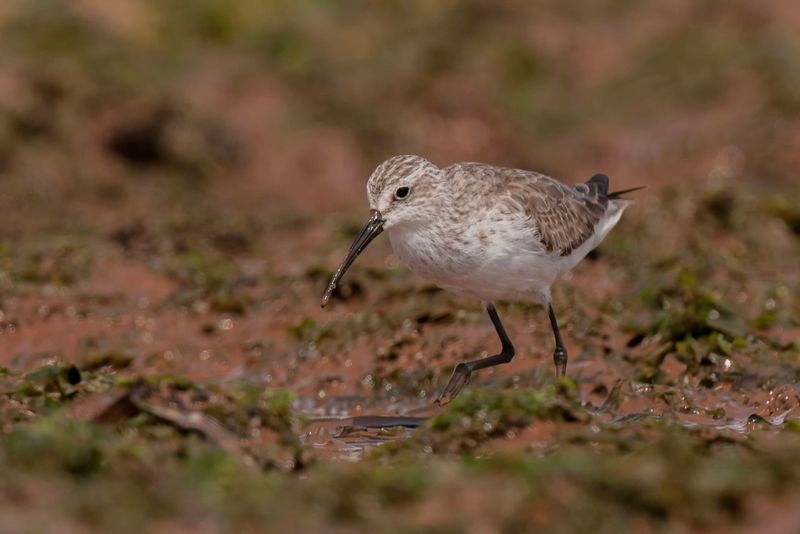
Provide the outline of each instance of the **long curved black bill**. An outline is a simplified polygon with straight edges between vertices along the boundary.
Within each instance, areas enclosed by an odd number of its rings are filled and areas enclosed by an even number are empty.
[[[379,211],[375,210],[370,210],[370,215],[369,219],[352,244],[347,254],[342,263],[333,276],[321,300],[321,307],[325,307],[340,280],[359,254],[364,250],[369,243],[383,231],[383,220]]]

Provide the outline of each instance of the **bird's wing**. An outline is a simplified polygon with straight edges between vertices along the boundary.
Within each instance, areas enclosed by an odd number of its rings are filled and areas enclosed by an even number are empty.
[[[464,163],[447,168],[449,172],[468,174],[473,187],[486,198],[501,198],[503,203],[513,210],[520,210],[535,223],[535,238],[539,240],[547,251],[559,251],[562,256],[567,256],[593,235],[597,224],[606,212],[608,206],[607,189],[607,176],[570,187],[547,176],[535,172],[476,163]]]

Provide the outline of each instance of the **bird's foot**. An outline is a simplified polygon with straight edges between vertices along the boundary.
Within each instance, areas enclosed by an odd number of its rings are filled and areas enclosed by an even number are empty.
[[[565,376],[567,364],[568,356],[566,349],[562,347],[557,347],[554,353],[553,358],[555,364],[557,376]]]
[[[450,379],[445,387],[436,399],[434,403],[441,405],[445,405],[455,398],[461,390],[468,382],[472,372],[467,364],[463,362],[456,366]]]

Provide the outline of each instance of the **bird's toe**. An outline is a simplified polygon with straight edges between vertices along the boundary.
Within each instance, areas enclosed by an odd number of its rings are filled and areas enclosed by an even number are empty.
[[[445,387],[434,402],[441,405],[445,405],[455,398],[464,386],[468,383],[471,372],[469,366],[462,362],[456,366],[450,379]]]

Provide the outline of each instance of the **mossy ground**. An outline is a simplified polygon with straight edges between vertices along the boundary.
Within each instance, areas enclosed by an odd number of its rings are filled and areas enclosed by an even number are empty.
[[[800,265],[798,35],[792,2],[728,3],[510,2],[368,4],[34,0],[0,7],[0,375],[0,528],[3,532],[434,531],[676,532],[785,531],[800,528]],[[439,162],[481,160],[542,170],[572,183],[604,170],[619,188],[648,185],[604,244],[553,290],[571,359],[567,379],[553,377],[551,334],[541,309],[522,302],[497,306],[519,353],[511,364],[475,374],[469,389],[443,410],[430,404],[458,361],[495,351],[497,339],[481,307],[420,283],[398,264],[385,240],[377,240],[349,272],[328,310],[318,309],[320,293],[364,216],[363,184],[372,165],[394,152],[420,152]],[[359,427],[372,415],[429,418],[417,429]]]

